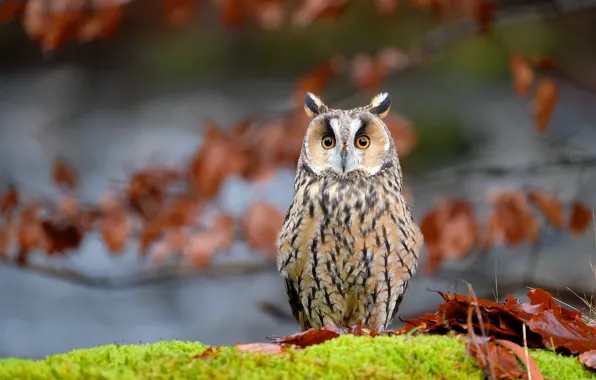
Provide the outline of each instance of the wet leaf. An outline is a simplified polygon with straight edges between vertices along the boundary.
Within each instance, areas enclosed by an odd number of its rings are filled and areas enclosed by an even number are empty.
[[[276,245],[277,235],[281,229],[284,219],[284,215],[274,207],[264,202],[260,201],[252,204],[244,217],[243,226],[248,244],[252,249],[263,251],[270,259],[274,260],[277,252]]]
[[[509,63],[514,77],[513,81],[514,85],[514,89],[519,96],[525,95],[530,87],[534,80],[534,73],[532,69],[524,57],[518,54],[514,54],[510,59]]]
[[[537,132],[543,132],[547,127],[558,100],[558,90],[554,81],[548,77],[539,81],[537,86],[534,99],[534,115]]]
[[[572,209],[569,223],[569,227],[572,235],[577,236],[585,232],[585,231],[591,223],[592,219],[592,211],[587,207],[583,204],[579,202],[573,202]]]
[[[548,221],[555,227],[559,229],[564,228],[564,219],[562,207],[557,199],[550,195],[545,192],[539,191],[532,191],[528,193],[528,199],[536,205],[545,216]]]

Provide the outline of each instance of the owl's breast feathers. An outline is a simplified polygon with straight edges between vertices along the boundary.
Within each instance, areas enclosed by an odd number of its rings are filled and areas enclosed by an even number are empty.
[[[318,176],[304,169],[296,178],[294,198],[277,241],[278,253],[277,261],[279,271],[285,278],[288,295],[293,314],[303,329],[330,324],[350,326],[362,321],[365,327],[380,330],[385,329],[394,317],[410,279],[416,273],[419,252],[422,244],[422,236],[403,198],[399,177],[391,174],[393,168],[389,167],[373,177],[355,175],[349,178]]]

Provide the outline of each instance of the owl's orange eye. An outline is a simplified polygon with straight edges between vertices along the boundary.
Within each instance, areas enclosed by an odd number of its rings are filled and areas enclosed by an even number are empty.
[[[370,145],[370,139],[368,136],[362,135],[363,136],[359,136],[356,140],[356,147],[360,149],[365,149],[369,147]]]
[[[324,136],[322,140],[322,146],[326,149],[330,149],[334,147],[335,145],[335,140],[333,136],[327,135],[328,136]]]

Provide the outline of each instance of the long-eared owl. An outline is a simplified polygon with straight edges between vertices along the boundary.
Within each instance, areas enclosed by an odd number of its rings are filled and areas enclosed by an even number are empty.
[[[382,119],[388,114],[391,102],[390,94],[380,93],[366,106],[349,110],[331,109],[312,93],[306,93],[304,101],[304,108],[311,121],[306,131],[294,184],[294,196],[277,239],[277,266],[284,279],[292,313],[302,330],[329,324],[345,327],[353,326],[361,322],[364,327],[380,331],[385,330],[394,318],[410,281],[417,269],[419,252],[423,243],[423,237],[402,194],[402,173],[393,138]]]

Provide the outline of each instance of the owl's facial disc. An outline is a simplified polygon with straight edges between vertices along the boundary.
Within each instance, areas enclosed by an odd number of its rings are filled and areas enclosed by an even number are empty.
[[[312,164],[312,168],[317,172],[329,170],[341,175],[349,173],[355,170],[360,170],[372,175],[376,174],[380,169],[387,154],[389,154],[390,146],[384,126],[378,124],[379,120],[374,116],[362,113],[320,117],[316,120],[309,134],[306,145],[308,154]]]

